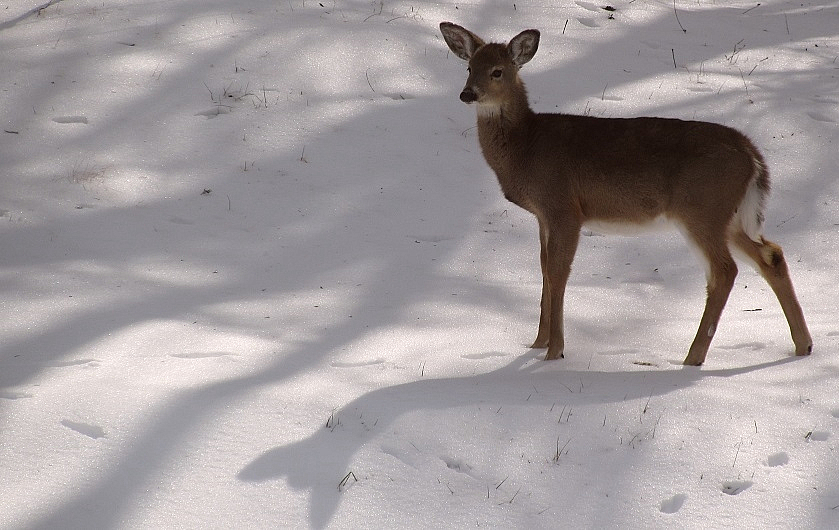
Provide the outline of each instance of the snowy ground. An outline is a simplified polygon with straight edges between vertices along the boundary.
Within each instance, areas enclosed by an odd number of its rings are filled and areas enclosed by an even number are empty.
[[[445,527],[598,528],[839,527],[839,288],[839,160],[839,9],[833,1],[683,1],[612,2],[612,13],[591,2],[465,2],[317,0],[54,1],[41,11],[36,0],[0,1],[0,415],[0,525],[4,528],[441,528]],[[763,149],[774,177],[766,234],[784,246],[815,343],[814,356],[797,360],[778,304],[761,278],[743,266],[704,368],[680,367],[705,302],[703,270],[677,235],[582,237],[566,303],[566,360],[546,363],[527,345],[535,337],[541,284],[535,221],[504,200],[476,145],[473,109],[458,102],[466,65],[449,53],[436,27],[441,20],[455,21],[490,39],[505,40],[529,26],[542,30],[541,50],[522,71],[535,109],[607,116],[655,115],[722,122],[745,131]]]

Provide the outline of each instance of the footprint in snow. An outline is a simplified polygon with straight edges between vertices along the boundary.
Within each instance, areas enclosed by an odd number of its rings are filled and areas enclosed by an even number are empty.
[[[599,12],[602,8],[592,3],[583,1],[576,1],[575,3],[580,7],[589,11],[594,12]]]
[[[46,365],[50,367],[60,368],[80,366],[87,368],[95,368],[100,365],[100,361],[96,359],[73,359],[69,360],[65,360],[55,361]]]
[[[592,18],[584,17],[580,17],[582,18],[577,18],[577,21],[581,24],[587,27],[591,28],[595,28],[599,27],[599,24]]]
[[[233,355],[233,354],[225,352],[188,352],[184,353],[172,354],[169,356],[182,359],[197,359],[216,358],[225,357]]]
[[[806,114],[812,119],[816,121],[828,123],[832,123],[836,121],[832,118],[824,114],[816,112],[807,112]]]
[[[232,109],[228,108],[229,107],[219,105],[210,109],[196,113],[195,116],[203,116],[208,119],[212,119],[222,115],[231,113]]]
[[[60,116],[52,118],[52,121],[62,124],[88,124],[88,119],[84,116]]]
[[[686,494],[677,494],[672,497],[661,502],[660,511],[667,514],[673,514],[679,511],[688,497]]]
[[[785,452],[780,452],[768,456],[766,462],[769,467],[776,467],[786,465],[789,461],[789,455]]]
[[[420,465],[421,465],[419,452],[415,449],[409,450],[400,448],[394,445],[384,445],[380,448],[383,453],[395,458],[404,464],[415,469],[419,469]]]
[[[62,425],[76,432],[89,437],[93,439],[97,439],[106,437],[106,433],[102,427],[95,425],[72,421],[72,420],[65,419],[61,421]]]
[[[376,358],[374,359],[354,362],[350,361],[333,361],[330,363],[332,367],[341,368],[348,368],[361,367],[372,366],[385,363],[385,358]]]
[[[448,468],[460,473],[462,473],[475,479],[480,478],[473,472],[473,468],[466,462],[462,459],[454,457],[444,456],[440,456],[441,460],[445,463]]]
[[[754,483],[750,481],[728,481],[723,483],[721,489],[723,493],[734,496],[739,494],[751,487]]]
[[[831,415],[835,418],[839,419],[839,408],[836,408],[831,411]]]
[[[806,441],[827,441],[830,437],[830,433],[826,431],[809,431],[805,436]]]

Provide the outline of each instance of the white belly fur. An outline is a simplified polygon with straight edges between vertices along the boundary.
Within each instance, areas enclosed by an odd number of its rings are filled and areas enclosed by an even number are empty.
[[[595,233],[606,235],[617,235],[632,236],[652,232],[671,231],[678,228],[678,225],[665,216],[661,215],[649,221],[641,223],[635,223],[623,221],[608,221],[595,219],[586,221],[583,226]]]

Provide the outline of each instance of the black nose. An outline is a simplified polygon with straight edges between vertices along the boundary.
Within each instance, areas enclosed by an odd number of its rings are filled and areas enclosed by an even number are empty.
[[[465,88],[460,95],[460,100],[467,104],[477,101],[477,95],[469,88]]]

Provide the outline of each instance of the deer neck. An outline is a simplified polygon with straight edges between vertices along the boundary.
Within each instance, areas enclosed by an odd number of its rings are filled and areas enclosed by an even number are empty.
[[[519,81],[512,90],[499,102],[479,103],[477,107],[477,119],[479,139],[481,146],[488,161],[493,165],[489,155],[496,153],[506,156],[509,149],[519,148],[518,143],[524,140],[530,127],[534,114],[529,106],[527,94],[524,84]]]
[[[517,198],[520,194],[520,175],[522,166],[528,159],[527,151],[535,113],[530,109],[524,85],[520,83],[515,92],[507,96],[500,104],[479,104],[477,110],[478,135],[483,155],[496,174],[503,191],[509,200],[521,204]]]

